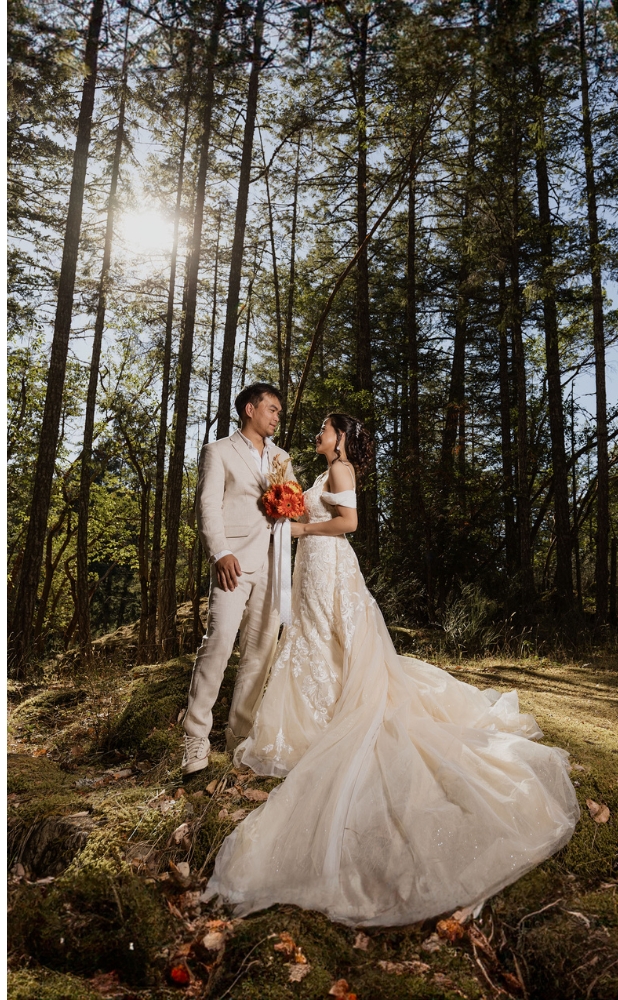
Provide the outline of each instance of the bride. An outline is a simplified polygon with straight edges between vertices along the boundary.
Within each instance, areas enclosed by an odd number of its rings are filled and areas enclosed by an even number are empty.
[[[562,847],[570,838],[580,815],[565,751],[531,742],[543,736],[532,715],[519,714],[517,692],[480,691],[425,662],[396,653],[380,611],[367,588],[345,533],[356,529],[356,477],[364,472],[372,450],[369,434],[356,418],[334,413],[327,416],[316,439],[316,451],[327,459],[328,468],[305,493],[306,516],[291,531],[299,539],[292,590],[292,624],[282,632],[267,688],[249,737],[236,749],[235,762],[263,775],[288,776],[224,841],[208,886],[208,897],[221,896],[241,915],[279,903],[322,911],[332,919],[349,925],[388,926],[409,924],[465,906],[478,905]]]

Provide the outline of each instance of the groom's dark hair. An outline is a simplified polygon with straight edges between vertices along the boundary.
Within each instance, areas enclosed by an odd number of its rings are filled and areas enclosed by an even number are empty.
[[[282,394],[279,389],[271,384],[263,382],[258,382],[242,389],[235,400],[235,407],[239,416],[241,423],[246,416],[245,409],[249,403],[256,407],[265,395],[271,395],[277,398],[280,403],[282,403]]]

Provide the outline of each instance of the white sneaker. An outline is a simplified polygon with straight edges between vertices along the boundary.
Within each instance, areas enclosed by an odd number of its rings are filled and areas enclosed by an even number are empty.
[[[203,769],[208,765],[209,745],[209,741],[207,737],[196,737],[185,735],[185,750],[181,765],[183,775],[191,774]]]

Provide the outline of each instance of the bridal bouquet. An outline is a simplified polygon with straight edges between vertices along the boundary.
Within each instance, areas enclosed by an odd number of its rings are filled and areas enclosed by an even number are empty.
[[[270,487],[262,496],[262,502],[267,515],[276,521],[280,518],[295,519],[306,513],[302,488],[295,480],[286,479],[287,460],[285,466],[278,455],[272,461],[271,470],[268,476]]]

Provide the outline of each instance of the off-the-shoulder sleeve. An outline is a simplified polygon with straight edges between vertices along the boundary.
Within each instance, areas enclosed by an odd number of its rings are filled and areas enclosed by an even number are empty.
[[[329,504],[357,509],[357,503],[356,492],[353,490],[348,490],[337,493],[332,493],[325,491],[322,494],[322,498]]]

